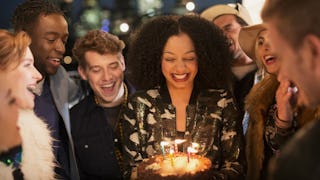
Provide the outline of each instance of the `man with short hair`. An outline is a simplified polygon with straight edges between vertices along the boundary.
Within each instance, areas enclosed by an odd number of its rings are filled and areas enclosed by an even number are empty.
[[[37,88],[39,95],[35,99],[35,113],[45,121],[51,131],[53,139],[57,140],[53,142],[54,153],[57,163],[55,170],[58,179],[78,179],[78,171],[76,165],[73,147],[73,143],[70,130],[69,107],[69,102],[75,101],[78,96],[79,89],[74,82],[68,75],[66,71],[61,65],[65,51],[65,45],[69,35],[67,22],[62,11],[49,1],[45,0],[27,0],[16,8],[13,17],[13,26],[16,32],[25,31],[28,33],[32,40],[30,48],[34,56],[35,66],[41,74],[43,78]]]
[[[119,118],[126,103],[129,95],[135,91],[128,81],[124,78],[125,64],[122,52],[125,46],[122,40],[115,36],[101,30],[93,30],[88,32],[85,36],[78,39],[75,44],[73,49],[73,53],[79,64],[78,71],[82,79],[87,80],[92,90],[88,96],[71,109],[71,124],[72,134],[74,141],[77,161],[81,179],[120,179],[125,178],[126,172],[123,166],[122,149],[122,126]]]
[[[225,4],[219,4],[210,7],[205,10],[201,13],[201,17],[205,18],[220,28],[224,33],[228,39],[230,44],[230,49],[232,52],[234,57],[234,61],[232,63],[232,71],[234,76],[232,84],[233,93],[237,104],[242,113],[242,117],[244,114],[244,103],[246,95],[248,94],[254,84],[259,81],[262,77],[261,71],[257,71],[257,66],[255,62],[247,56],[241,48],[238,39],[241,28],[248,25],[252,25],[251,19],[248,12],[244,7],[237,3],[235,8]],[[243,124],[244,132],[246,131],[247,123],[247,118],[245,118]]]
[[[270,34],[271,45],[274,47],[275,52],[281,61],[281,66],[278,78],[288,80],[298,87],[298,91],[295,95],[299,104],[311,107],[320,107],[320,18],[319,14],[320,4],[318,1],[310,0],[267,0],[262,11],[262,18],[266,25]],[[284,148],[280,155],[271,166],[271,179],[319,179],[320,175],[320,158],[319,154],[320,150],[319,140],[320,134],[320,121],[314,121],[295,134],[293,138]],[[294,92],[287,89],[283,89],[283,94],[287,94],[289,98]]]

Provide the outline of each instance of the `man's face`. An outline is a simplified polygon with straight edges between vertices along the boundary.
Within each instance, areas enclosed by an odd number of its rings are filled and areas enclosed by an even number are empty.
[[[238,39],[241,28],[241,26],[237,21],[235,15],[227,14],[225,15],[221,15],[212,22],[216,25],[222,30],[229,40],[230,45],[230,49],[233,53],[234,55],[234,59],[237,59],[243,52],[240,46]]]
[[[35,66],[40,72],[43,76],[55,74],[63,58],[63,54],[65,53],[65,45],[67,41],[68,37],[68,27],[67,23],[65,19],[62,15],[56,14],[51,14],[47,15],[40,15],[37,22],[36,22],[33,30],[28,30],[29,33],[32,39],[32,43],[30,47],[35,59]]]
[[[281,64],[278,79],[286,79],[290,81],[298,87],[298,91],[297,96],[299,104],[303,104],[309,106],[316,106],[320,104],[320,74],[319,70],[320,66],[320,58],[313,55],[313,50],[306,38],[305,37],[299,48],[294,48],[283,36],[278,30],[275,21],[271,21],[266,23],[270,32],[270,40],[276,54],[279,58]],[[320,51],[319,49],[316,51]],[[318,41],[320,42],[319,38]]]
[[[117,96],[123,81],[124,77],[124,73],[125,67],[123,58],[121,54],[106,54],[102,55],[94,51],[87,51],[85,54],[85,70],[80,65],[78,69],[80,74],[83,79],[88,81],[96,96],[101,106],[108,106],[107,104],[113,101]]]

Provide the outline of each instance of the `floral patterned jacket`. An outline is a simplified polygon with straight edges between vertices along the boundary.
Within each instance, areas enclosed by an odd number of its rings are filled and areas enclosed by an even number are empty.
[[[234,104],[232,95],[227,91],[222,89],[210,89],[199,93],[193,92],[189,104],[186,109],[187,113],[186,131],[183,138],[190,142],[195,142],[200,144],[201,149],[198,154],[208,157],[212,162],[212,169],[213,179],[242,179],[244,176],[244,164],[243,139],[241,121],[239,118],[239,113]],[[131,167],[135,167],[138,163],[144,159],[157,154],[161,154],[161,149],[160,142],[169,138],[173,139],[177,138],[175,114],[175,107],[173,106],[167,89],[162,89],[158,88],[136,93],[131,97],[125,110],[123,116],[124,148],[124,155]]]

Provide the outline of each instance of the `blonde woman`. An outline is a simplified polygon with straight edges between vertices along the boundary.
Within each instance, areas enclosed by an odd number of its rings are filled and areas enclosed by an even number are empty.
[[[274,53],[270,45],[270,43],[268,31],[263,24],[256,25],[243,28],[240,33],[239,40],[242,49],[246,52],[249,57],[256,59],[256,62],[265,69],[266,74],[263,80],[254,86],[246,98],[245,107],[249,114],[249,124],[246,136],[246,156],[248,168],[247,171],[247,179],[254,180],[266,179],[267,166],[271,157],[280,153],[281,148],[296,131],[298,129],[314,118],[316,111],[315,109],[307,109],[303,107],[298,107],[296,102],[296,97],[299,93],[296,87],[292,87],[292,84],[287,80],[281,77],[277,77],[279,72],[280,66],[279,58]]]

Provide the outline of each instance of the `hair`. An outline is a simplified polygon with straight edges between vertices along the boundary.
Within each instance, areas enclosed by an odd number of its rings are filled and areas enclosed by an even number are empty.
[[[121,57],[122,55],[122,50],[124,49],[125,45],[123,41],[121,40],[116,36],[108,33],[101,30],[91,30],[84,36],[80,38],[76,41],[72,51],[75,58],[78,62],[81,67],[85,68],[86,64],[85,57],[85,53],[88,51],[94,51],[102,55],[107,54],[116,54],[120,53]]]
[[[263,72],[267,70],[267,69],[263,63],[263,59],[260,58],[262,57],[258,57],[257,53],[256,53],[259,47],[258,44],[258,38],[261,32],[266,31],[268,30],[265,29],[263,29],[259,32],[258,32],[256,37],[254,41],[255,41],[254,44],[254,57],[253,57],[255,60],[256,65],[257,63],[258,71]]]
[[[129,47],[127,61],[129,72],[129,76],[128,77],[138,89],[149,89],[158,86],[164,86],[166,81],[162,73],[161,66],[162,56],[164,47],[167,41],[170,37],[184,33],[190,37],[194,45],[198,63],[198,72],[195,78],[195,88],[200,88],[204,89],[213,88],[227,88],[230,81],[231,71],[230,64],[232,60],[232,55],[229,49],[228,41],[221,30],[212,23],[203,18],[195,15],[173,16],[159,16],[144,24],[140,29],[132,35]]]
[[[22,59],[26,52],[27,47],[30,45],[31,41],[30,37],[28,36],[26,32],[22,31],[16,34],[14,34],[6,30],[0,30],[0,69],[3,70],[7,70],[7,69],[10,65],[14,65],[17,66],[22,60]]]
[[[265,4],[262,10],[261,17],[266,22],[270,21],[274,22],[281,35],[294,47],[297,48],[301,43],[304,37],[308,34],[313,34],[320,38],[320,15],[319,17],[320,4],[318,1],[310,0],[266,0]]]
[[[52,3],[48,0],[28,0],[18,6],[17,7],[14,12],[14,14],[12,20],[13,27],[16,32],[21,31],[21,30],[26,31],[29,33],[32,31],[35,25],[38,21],[39,16],[44,15],[54,14],[58,14],[64,16],[65,18],[63,11],[57,7]]]

